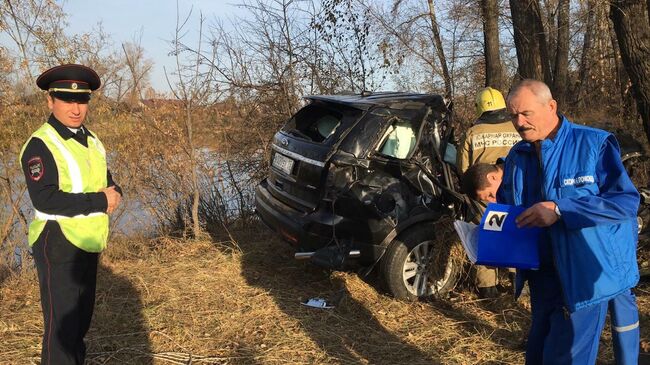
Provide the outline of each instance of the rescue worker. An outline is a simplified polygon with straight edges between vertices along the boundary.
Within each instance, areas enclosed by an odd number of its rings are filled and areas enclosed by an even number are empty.
[[[472,165],[476,163],[483,163],[494,164],[498,159],[506,156],[510,148],[521,139],[519,135],[512,125],[507,112],[504,97],[498,90],[487,86],[477,94],[475,101],[477,119],[464,135],[460,145],[460,151],[457,156],[457,166],[461,175]],[[476,283],[480,298],[495,298],[500,295],[497,289],[498,279],[498,273],[497,268],[480,265],[476,265]],[[482,205],[481,214],[485,209],[485,204],[478,204]],[[480,217],[475,217],[475,220],[480,221]]]
[[[477,119],[466,132],[460,144],[460,150],[457,156],[457,167],[462,175],[474,163],[485,163],[494,164],[498,159],[506,156],[510,148],[522,139],[513,126],[506,108],[505,100],[500,91],[487,86],[476,95],[475,102]]]
[[[106,247],[109,227],[109,215],[120,205],[121,190],[114,182],[107,168],[105,150],[97,136],[83,125],[92,91],[100,87],[101,81],[95,71],[82,65],[68,64],[51,68],[40,75],[36,82],[39,88],[47,91],[47,105],[51,112],[48,121],[35,131],[24,145],[20,154],[20,160],[35,215],[29,227],[28,239],[37,268],[44,323],[44,332],[42,342],[41,364],[83,364],[86,350],[83,339],[89,328],[94,308],[96,277],[99,253]]]
[[[617,364],[637,364],[638,350],[634,349],[638,347],[640,337],[638,325],[630,331],[622,330],[630,323],[636,323],[638,320],[638,312],[633,296],[623,295],[618,295],[609,301],[608,306],[608,311],[612,322],[611,331],[615,358]],[[494,165],[478,163],[470,167],[463,176],[462,185],[465,193],[469,195],[473,198],[489,202],[497,202],[496,198],[498,190],[502,182],[503,174],[503,164],[498,162]]]
[[[461,190],[472,198],[485,202],[492,203],[496,203],[497,192],[503,177],[503,160],[499,160],[496,164],[477,163],[471,166],[463,175],[461,181]]]
[[[529,283],[532,320],[526,350],[526,364],[592,364],[596,362],[599,341],[609,305],[612,310],[613,325],[619,339],[615,344],[617,361],[622,364],[637,364],[639,348],[639,324],[636,300],[631,290],[639,280],[635,246],[638,238],[636,215],[639,203],[639,195],[622,164],[618,144],[614,136],[605,131],[574,124],[557,112],[557,105],[547,85],[540,81],[527,79],[514,86],[508,96],[508,108],[515,127],[523,139],[511,149],[504,166],[502,183],[497,195],[497,202],[529,207],[515,219],[519,227],[544,227],[545,231],[539,246],[540,270],[521,270],[517,272],[516,290],[519,294],[526,279]]]

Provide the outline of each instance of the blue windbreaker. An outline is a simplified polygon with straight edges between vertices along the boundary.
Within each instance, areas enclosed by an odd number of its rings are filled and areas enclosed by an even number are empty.
[[[497,198],[500,203],[529,206],[541,201],[554,201],[558,206],[562,215],[561,219],[547,229],[540,245],[541,270],[547,269],[556,270],[561,282],[566,308],[571,312],[611,298],[636,285],[639,275],[636,257],[636,247],[638,238],[636,216],[639,203],[639,194],[626,172],[620,158],[619,148],[615,137],[606,131],[573,124],[560,114],[561,125],[554,139],[543,140],[541,144],[541,158],[538,159],[533,145],[522,140],[509,151],[504,168],[504,177]],[[521,292],[526,274],[524,270],[517,277],[517,293]]]

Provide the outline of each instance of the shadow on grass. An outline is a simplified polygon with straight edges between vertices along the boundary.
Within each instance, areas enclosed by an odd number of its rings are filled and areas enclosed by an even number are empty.
[[[96,300],[93,318],[90,330],[86,337],[88,349],[85,364],[153,364],[153,359],[151,355],[151,345],[149,341],[149,328],[142,313],[143,307],[141,300],[141,294],[126,277],[116,274],[109,268],[100,263],[98,270]]]
[[[344,290],[345,284],[336,279],[331,281],[327,272],[313,268],[307,268],[296,262],[287,254],[288,250],[279,250],[275,246],[279,242],[269,242],[256,247],[241,247],[244,253],[242,262],[244,275],[249,284],[263,289],[271,294],[280,309],[289,316],[298,320],[302,330],[329,358],[345,364],[421,364],[442,363],[441,359],[431,357],[387,331],[363,305],[348,295],[335,309],[329,310],[312,309],[301,305],[300,302],[314,296],[323,295],[329,296],[332,292]],[[286,266],[277,265],[285,261]],[[312,361],[319,362],[315,357]]]
[[[465,333],[472,334],[489,334],[490,340],[495,344],[503,348],[516,352],[520,352],[522,363],[524,358],[525,342],[530,324],[530,316],[528,310],[519,302],[515,302],[512,295],[504,294],[497,299],[493,300],[477,300],[476,306],[486,312],[485,316],[495,317],[496,327],[478,316],[457,308],[465,305],[459,303],[452,307],[449,303],[443,302],[437,302],[434,305],[439,312],[449,319],[455,322],[459,322]]]
[[[6,265],[2,263],[0,263],[0,287],[4,282],[4,281],[8,279],[8,278],[11,274],[11,272],[10,268]]]
[[[453,294],[457,297],[456,303],[453,307],[449,302],[441,301],[437,302],[436,307],[439,311],[452,321],[460,321],[470,319],[476,319],[476,315],[469,314],[466,310],[458,310],[457,306],[464,307],[473,306],[484,313],[486,317],[493,317],[497,324],[495,329],[484,320],[479,320],[463,323],[465,328],[469,332],[484,331],[489,334],[492,342],[504,348],[520,353],[523,363],[527,335],[530,327],[530,312],[523,303],[528,303],[529,299],[527,294],[520,297],[519,300],[515,301],[511,279],[509,279],[507,270],[499,270],[499,296],[494,299],[480,299],[477,292],[475,267],[465,260],[464,275]],[[466,301],[464,305],[461,299]]]
[[[329,358],[345,364],[420,364],[445,363],[445,359],[432,351],[425,352],[416,346],[407,342],[383,326],[365,305],[347,294],[344,282],[338,278],[331,279],[329,273],[312,265],[295,261],[290,247],[268,231],[268,236],[262,237],[256,242],[241,241],[243,274],[250,285],[259,287],[274,296],[275,301],[283,312],[299,321],[303,330]],[[494,343],[519,351],[520,341],[513,340],[514,335],[520,339],[524,334],[519,331],[515,335],[511,330],[495,328],[488,322],[466,311],[455,308],[444,302],[432,302],[432,308],[458,324],[458,331],[469,336],[488,333]],[[344,299],[335,309],[329,310],[312,309],[301,305],[300,302],[312,297],[322,296],[329,297],[337,293],[342,294]],[[266,229],[260,226],[260,231],[266,233]]]

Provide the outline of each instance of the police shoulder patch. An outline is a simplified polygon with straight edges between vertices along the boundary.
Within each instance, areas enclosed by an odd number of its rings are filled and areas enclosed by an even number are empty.
[[[29,159],[27,164],[30,178],[34,181],[39,181],[42,177],[44,173],[44,168],[42,160],[40,156],[36,156]]]

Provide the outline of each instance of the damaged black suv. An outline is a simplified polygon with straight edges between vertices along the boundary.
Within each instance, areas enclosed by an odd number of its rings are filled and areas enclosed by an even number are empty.
[[[471,206],[455,188],[457,179],[454,169],[455,151],[450,142],[453,137],[451,106],[440,95],[401,93],[376,93],[355,95],[308,96],[309,103],[296,113],[273,138],[269,176],[259,184],[256,193],[256,211],[263,221],[296,247],[296,258],[309,258],[316,264],[335,269],[344,269],[360,265],[368,271],[378,267],[387,290],[397,298],[410,299],[444,294],[453,289],[461,273],[462,255],[456,255],[458,238],[453,229],[453,220],[468,216]]]

